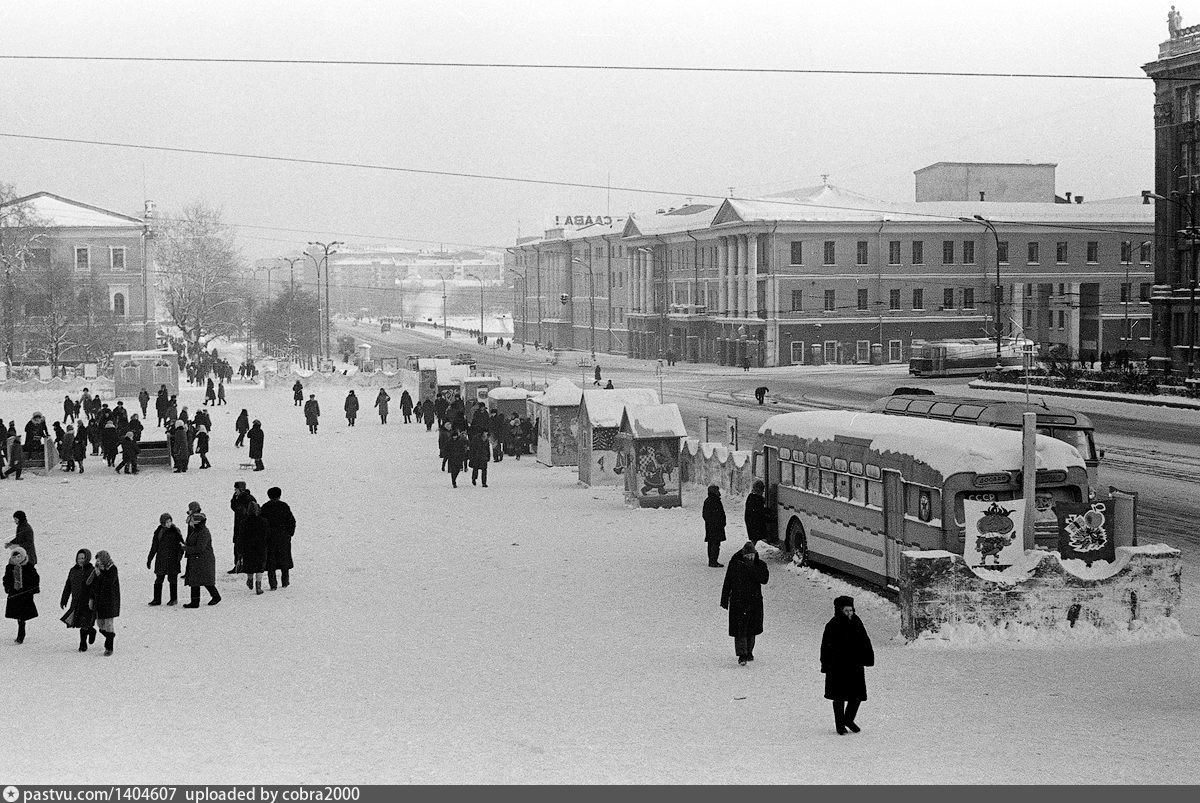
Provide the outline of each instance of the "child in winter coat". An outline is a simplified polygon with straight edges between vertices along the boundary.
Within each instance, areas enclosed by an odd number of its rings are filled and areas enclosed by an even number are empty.
[[[25,549],[19,546],[13,546],[5,570],[3,581],[3,587],[7,597],[5,617],[17,620],[18,628],[15,640],[17,644],[23,643],[26,633],[26,621],[38,617],[38,613],[33,596],[40,592],[40,580],[37,570],[30,562]]]

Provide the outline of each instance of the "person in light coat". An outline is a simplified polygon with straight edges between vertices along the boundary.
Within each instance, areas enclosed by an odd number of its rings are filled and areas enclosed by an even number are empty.
[[[381,420],[381,424],[386,424],[389,411],[389,407],[390,395],[386,393],[385,389],[381,387],[378,394],[374,405],[377,409]]]

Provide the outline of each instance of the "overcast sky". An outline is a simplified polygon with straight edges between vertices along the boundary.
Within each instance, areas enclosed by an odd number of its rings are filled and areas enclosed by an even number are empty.
[[[312,239],[503,246],[545,227],[555,214],[624,214],[708,194],[750,196],[828,181],[875,198],[913,200],[913,171],[940,160],[1057,162],[1057,189],[1095,198],[1134,194],[1152,186],[1152,83],[1115,80],[547,70],[447,67],[0,60],[0,133],[96,140],[661,190],[665,194],[643,194],[0,138],[0,177],[25,194],[43,190],[135,215],[149,197],[166,213],[196,199],[222,207],[247,257],[273,256]],[[665,2],[308,2],[38,2],[2,0],[2,55],[311,59],[1032,73],[1138,76],[1166,37],[1167,2],[1016,0],[1002,2]],[[1200,23],[1200,4],[1181,3],[1184,26]]]

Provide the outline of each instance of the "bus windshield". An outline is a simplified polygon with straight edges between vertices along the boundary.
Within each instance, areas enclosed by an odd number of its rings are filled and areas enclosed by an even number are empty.
[[[1093,462],[1097,460],[1093,441],[1089,432],[1079,429],[1038,427],[1038,433],[1051,437],[1069,444],[1075,448],[1086,462]]]

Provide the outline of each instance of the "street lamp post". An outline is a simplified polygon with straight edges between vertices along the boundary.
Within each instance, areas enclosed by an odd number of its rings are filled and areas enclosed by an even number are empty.
[[[993,290],[994,300],[994,314],[996,349],[996,369],[1000,370],[1002,366],[1002,346],[1001,309],[1003,289],[1000,271],[1000,243],[995,224],[977,213],[972,218],[960,217],[961,222],[977,223],[983,226],[992,233],[995,243],[995,262],[996,268],[995,285]]]
[[[325,267],[325,321],[324,344],[324,354],[327,360],[331,357],[331,346],[330,342],[331,330],[331,310],[329,280],[329,270],[328,259],[331,254],[337,253],[336,247],[345,243],[340,241],[333,241],[329,243],[310,241],[307,245],[321,247],[324,253],[323,260]]]
[[[440,276],[443,287],[442,301],[443,311],[443,340],[450,335],[447,328],[446,305],[447,294],[446,291],[446,280],[444,276]]]
[[[523,347],[528,340],[527,296],[528,294],[528,266],[526,266],[523,273],[511,268],[507,269],[522,280],[521,290],[522,334],[521,340]],[[514,281],[514,310],[513,314],[515,320],[517,290],[517,286]],[[515,323],[514,325],[514,336],[515,334]]]
[[[485,337],[484,332],[484,283],[482,278],[474,274],[467,274],[468,278],[474,279],[480,282],[480,319],[479,338],[481,341]]]
[[[589,256],[589,262],[585,262],[578,258],[572,258],[572,262],[580,265],[587,270],[589,278],[589,317],[590,339],[590,352],[592,360],[595,361],[595,337],[594,314],[594,302],[595,298],[594,289],[594,275]]]

